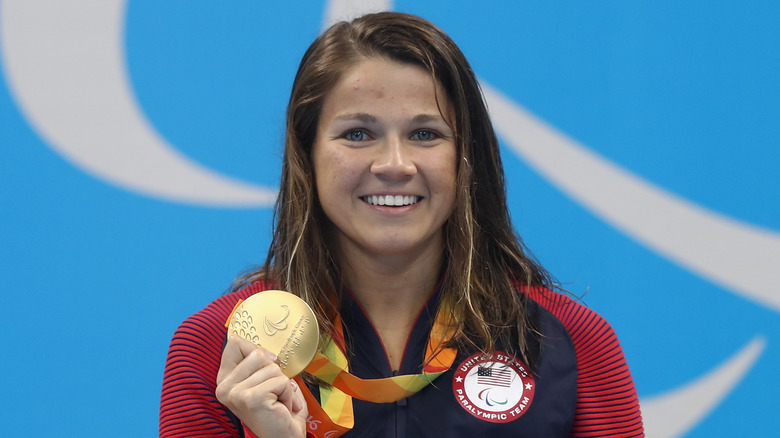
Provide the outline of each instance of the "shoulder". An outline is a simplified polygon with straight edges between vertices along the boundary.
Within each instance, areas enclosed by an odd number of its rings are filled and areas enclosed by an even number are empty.
[[[615,334],[613,330],[605,318],[582,303],[565,294],[543,287],[532,287],[519,289],[531,299],[536,302],[548,311],[564,325],[576,346],[580,342],[594,334],[594,332]]]
[[[577,361],[577,412],[570,436],[594,436],[590,434],[608,431],[610,436],[623,436],[628,437],[643,436],[643,428],[638,398],[631,374],[616,333],[610,324],[601,315],[579,302],[566,295],[546,288],[534,287],[519,290],[552,314],[564,326],[570,337],[574,347]]]
[[[239,290],[224,295],[213,301],[204,308],[184,320],[177,331],[175,336],[199,335],[200,339],[207,338],[215,338],[218,342],[220,350],[224,341],[226,333],[225,323],[230,314],[238,302],[247,298],[250,296],[268,289],[268,284],[262,280],[253,283]]]
[[[221,436],[240,436],[240,424],[215,397],[216,379],[227,332],[225,322],[238,301],[267,289],[265,282],[259,281],[240,290],[223,296],[213,301],[203,309],[184,320],[174,334],[169,349],[164,372],[160,410],[160,437],[200,436],[204,437]]]
[[[520,290],[549,312],[564,326],[575,347],[579,370],[584,371],[584,366],[594,360],[603,361],[610,355],[618,355],[622,359],[622,349],[614,330],[604,317],[580,302],[562,293],[541,287],[533,287]],[[625,370],[627,375],[628,369],[626,365]]]
[[[185,319],[175,331],[170,345],[166,367],[166,373],[171,367],[180,366],[193,367],[203,373],[216,375],[216,371],[227,334],[226,321],[233,309],[240,300],[267,289],[265,282],[258,281],[240,290],[222,296],[213,301],[204,308]]]

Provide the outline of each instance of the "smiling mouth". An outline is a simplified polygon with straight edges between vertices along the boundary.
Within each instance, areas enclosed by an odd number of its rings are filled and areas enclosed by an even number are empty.
[[[421,197],[412,195],[382,195],[378,196],[374,195],[366,196],[361,198],[370,205],[387,206],[393,206],[397,207],[411,205],[420,201]]]

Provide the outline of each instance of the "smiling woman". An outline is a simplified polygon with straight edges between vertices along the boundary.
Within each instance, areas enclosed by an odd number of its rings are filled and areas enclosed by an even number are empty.
[[[498,144],[474,74],[457,46],[439,28],[416,16],[382,12],[336,24],[313,42],[301,61],[290,98],[284,159],[273,240],[264,268],[238,279],[236,289],[185,321],[174,336],[167,361],[161,408],[160,436],[405,436],[643,436],[642,422],[633,381],[614,332],[600,316],[557,291],[547,272],[530,257],[510,222]],[[320,353],[302,374],[291,381],[279,366],[296,350],[270,351],[236,336],[227,337],[226,323],[243,299],[276,288],[289,290],[311,306],[320,325]],[[242,315],[250,332],[272,317],[275,327],[287,327],[274,304],[264,314]]]
[[[412,260],[429,259],[433,266],[440,266],[443,252],[442,226],[452,211],[455,197],[456,149],[453,130],[440,112],[450,114],[446,98],[440,110],[435,96],[443,94],[440,86],[435,87],[429,74],[423,68],[382,58],[371,58],[360,62],[345,73],[324,101],[312,154],[319,202],[324,212],[333,224],[333,236],[340,259],[347,263],[352,260],[382,259],[384,265],[395,263],[405,264]],[[394,263],[384,256],[396,255]]]

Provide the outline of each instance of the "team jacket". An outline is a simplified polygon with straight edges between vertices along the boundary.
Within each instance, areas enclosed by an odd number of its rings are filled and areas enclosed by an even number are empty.
[[[530,314],[537,320],[542,336],[541,354],[532,373],[526,364],[503,353],[501,345],[493,358],[483,358],[476,352],[460,351],[451,369],[415,395],[394,403],[378,404],[354,399],[355,427],[343,437],[617,437],[644,437],[635,387],[615,333],[601,316],[566,296],[550,290],[532,289],[526,291]],[[215,397],[216,377],[226,336],[224,323],[238,300],[267,289],[263,282],[257,282],[239,291],[223,296],[183,322],[174,335],[168,354],[163,384],[160,415],[160,437],[245,437],[243,426]],[[379,337],[359,305],[347,295],[341,310],[347,344],[350,348],[350,372],[361,378],[378,378],[401,374],[419,373],[438,300],[435,294],[420,314],[409,338],[400,369],[395,372],[391,369]],[[316,397],[319,389],[310,388]]]

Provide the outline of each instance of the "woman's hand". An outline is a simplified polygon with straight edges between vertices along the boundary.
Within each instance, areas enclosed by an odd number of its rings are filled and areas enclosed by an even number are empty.
[[[256,346],[249,341],[237,336],[230,336],[224,349],[217,378],[216,398],[226,406],[253,432],[259,437],[304,437],[306,433],[306,420],[308,412],[304,398],[295,381],[284,375],[276,362],[276,356],[267,350]]]

